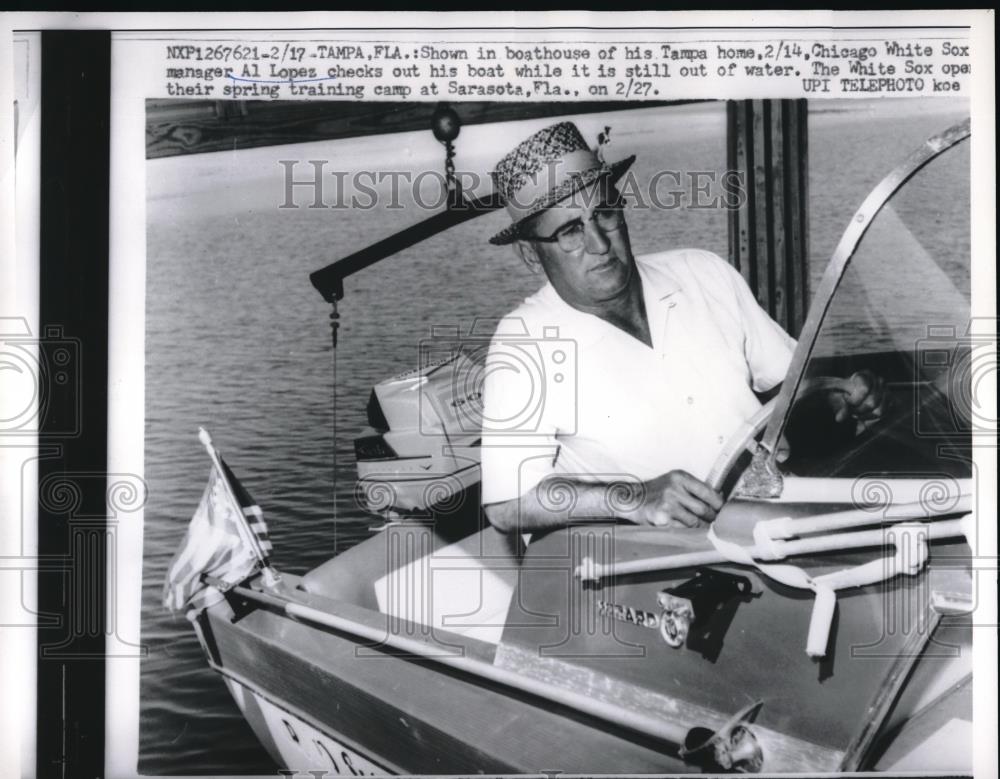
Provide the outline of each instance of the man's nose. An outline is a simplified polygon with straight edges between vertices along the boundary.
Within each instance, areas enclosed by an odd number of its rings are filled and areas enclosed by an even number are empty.
[[[584,222],[585,248],[588,254],[604,255],[610,250],[610,243],[606,235],[596,224],[593,219],[589,219]]]

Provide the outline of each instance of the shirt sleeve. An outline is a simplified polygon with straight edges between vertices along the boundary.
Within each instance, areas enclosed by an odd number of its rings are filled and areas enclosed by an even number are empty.
[[[751,375],[753,389],[757,392],[766,392],[781,383],[785,377],[797,342],[761,308],[742,275],[726,261],[717,258],[725,269],[736,297],[737,309],[744,331],[744,352]]]
[[[481,447],[482,487],[482,503],[487,504],[503,502],[517,498],[554,472],[559,446],[556,436],[557,429],[546,410],[552,400],[545,397],[545,382],[533,360],[534,351],[515,341],[494,336],[485,363],[484,398]]]

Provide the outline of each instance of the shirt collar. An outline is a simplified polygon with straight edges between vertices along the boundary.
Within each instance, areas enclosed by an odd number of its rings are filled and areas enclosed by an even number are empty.
[[[654,265],[639,255],[635,260],[642,285],[647,317],[654,349],[660,348],[668,309],[673,307],[680,298],[681,287],[674,275],[661,264]],[[592,314],[580,311],[563,300],[551,283],[547,282],[538,292],[528,298],[527,302],[536,302],[545,308],[559,312],[556,319],[572,328],[574,337],[582,344],[592,344],[612,334],[613,325]],[[560,333],[564,338],[569,334]]]
[[[665,265],[648,263],[644,257],[637,257],[636,262],[642,282],[647,321],[654,351],[662,352],[665,345],[666,327],[670,310],[674,308],[682,298],[682,289],[678,281]]]
[[[676,293],[682,291],[681,285],[669,266],[663,263],[652,263],[646,255],[635,257],[647,299],[665,300]]]

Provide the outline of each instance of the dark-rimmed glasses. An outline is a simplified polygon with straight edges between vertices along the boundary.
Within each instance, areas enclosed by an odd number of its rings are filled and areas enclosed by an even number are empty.
[[[528,240],[546,243],[558,243],[562,250],[568,252],[574,252],[584,247],[586,240],[585,221],[581,218],[577,218],[563,225],[549,236],[527,236]],[[624,199],[614,204],[602,204],[594,209],[587,221],[591,221],[605,234],[614,232],[620,229],[625,224],[623,210],[625,203]]]

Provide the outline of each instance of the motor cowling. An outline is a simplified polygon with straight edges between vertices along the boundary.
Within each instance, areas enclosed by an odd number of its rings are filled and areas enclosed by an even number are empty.
[[[481,435],[482,411],[481,364],[458,351],[444,359],[380,382],[373,388],[366,410],[370,430],[354,441],[359,480],[357,494],[362,507],[376,513],[395,512],[400,513],[425,512],[457,504],[464,492],[480,482],[479,447]]]

